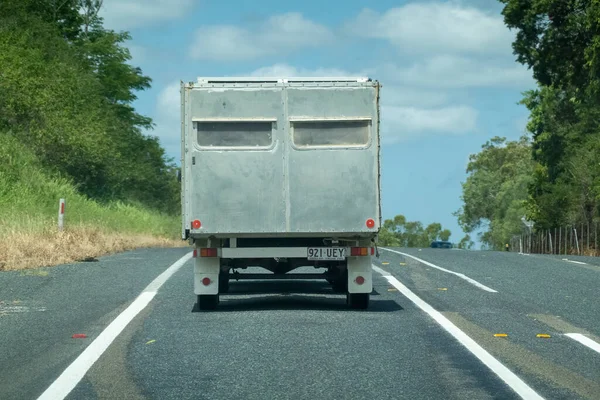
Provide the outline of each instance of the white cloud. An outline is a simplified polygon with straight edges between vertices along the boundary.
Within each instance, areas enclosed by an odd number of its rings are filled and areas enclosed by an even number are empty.
[[[425,60],[415,63],[408,67],[398,67],[394,65],[383,65],[379,70],[382,76],[396,82],[426,87],[441,88],[499,87],[516,87],[520,88],[533,85],[532,72],[520,64],[510,63],[506,60],[495,58],[489,59],[485,62],[476,58],[451,55],[435,55]]]
[[[430,108],[431,107],[437,107],[445,104],[448,102],[449,96],[446,92],[439,90],[435,90],[416,88],[408,86],[400,86],[388,85],[386,79],[383,79],[383,87],[381,90],[381,96],[385,101],[385,103],[391,106],[396,106],[403,107],[409,106]],[[373,76],[373,78],[380,78],[377,76]]]
[[[292,12],[271,17],[254,29],[243,28],[232,25],[218,25],[201,27],[196,31],[194,40],[190,50],[192,58],[198,59],[220,61],[247,60],[269,55],[283,55],[302,48],[315,47],[332,42],[334,37],[331,31],[326,27],[306,19],[300,13]]]
[[[515,36],[505,26],[501,15],[485,12],[480,9],[461,4],[457,2],[429,2],[425,3],[410,3],[401,7],[391,9],[382,14],[366,9],[361,12],[356,19],[346,25],[346,29],[356,35],[371,38],[387,39],[404,52],[421,53],[442,51],[447,52],[472,53],[503,53],[510,50],[510,44]]]
[[[399,107],[382,105],[381,115],[381,128],[382,142],[389,144],[424,134],[454,134],[452,135],[471,133],[476,129],[478,112],[474,108],[464,105],[435,108]]]
[[[144,26],[152,25],[160,22],[178,19],[186,15],[196,4],[198,0],[104,0],[103,6],[99,15],[104,18],[104,26],[110,29],[121,30],[127,30]]]
[[[179,163],[180,153],[180,137],[181,133],[180,128],[180,82],[176,81],[164,87],[159,93],[156,103],[155,120],[156,126],[155,130],[149,133],[160,138],[161,145],[164,147],[168,155],[175,157],[175,161]]]
[[[353,76],[365,76],[361,74],[353,74],[340,69],[330,68],[306,69],[293,67],[287,64],[280,63],[271,66],[260,68],[250,73],[250,76],[263,77],[315,77],[319,76],[328,77],[338,77],[342,76],[346,77]]]

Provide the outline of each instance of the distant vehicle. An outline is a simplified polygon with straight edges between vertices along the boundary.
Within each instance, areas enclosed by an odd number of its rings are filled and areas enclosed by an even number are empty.
[[[322,279],[328,281],[336,292],[345,293],[349,308],[367,309],[372,286],[372,259],[375,255],[381,220],[380,212],[379,103],[380,83],[368,78],[251,78],[199,78],[197,82],[181,83],[182,173],[182,238],[194,246],[194,289],[200,309],[214,309],[219,304],[219,295],[228,291],[230,280],[299,279]],[[324,273],[289,273],[305,266],[326,269]],[[250,267],[261,267],[269,272],[259,274],[237,272]]]
[[[431,248],[453,248],[453,244],[451,242],[445,241],[433,241],[431,244]]]

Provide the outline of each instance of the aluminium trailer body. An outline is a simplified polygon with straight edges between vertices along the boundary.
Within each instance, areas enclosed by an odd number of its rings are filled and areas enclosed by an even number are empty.
[[[194,289],[200,309],[212,309],[219,303],[219,295],[227,291],[230,279],[327,279],[337,292],[346,293],[349,305],[354,308],[367,308],[372,287],[372,257],[376,256],[377,237],[381,224],[380,193],[379,82],[366,78],[199,78],[197,82],[181,83],[182,217],[182,237],[194,245]],[[304,266],[325,269],[322,274],[298,274],[289,272]],[[270,272],[262,275],[239,273],[249,267],[262,267]]]

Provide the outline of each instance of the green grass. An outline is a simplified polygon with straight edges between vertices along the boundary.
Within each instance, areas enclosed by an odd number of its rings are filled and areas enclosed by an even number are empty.
[[[0,132],[0,237],[18,233],[41,233],[51,230],[56,230],[59,199],[66,198],[65,227],[94,227],[108,233],[123,233],[146,234],[175,239],[180,236],[180,217],[165,215],[138,205],[132,205],[115,202],[108,204],[101,204],[79,194],[71,182],[45,170],[36,159],[35,155],[10,135]]]

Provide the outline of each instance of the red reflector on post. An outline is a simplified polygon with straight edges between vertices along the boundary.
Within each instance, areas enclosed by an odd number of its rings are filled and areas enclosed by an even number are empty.
[[[364,284],[365,280],[365,278],[361,276],[357,276],[359,277],[356,277],[355,282],[359,285],[360,285]]]
[[[200,229],[202,225],[200,220],[194,220],[192,223],[192,228],[195,229]]]
[[[205,287],[206,286],[210,285],[211,281],[211,279],[207,277],[206,277],[202,279],[202,283]]]

